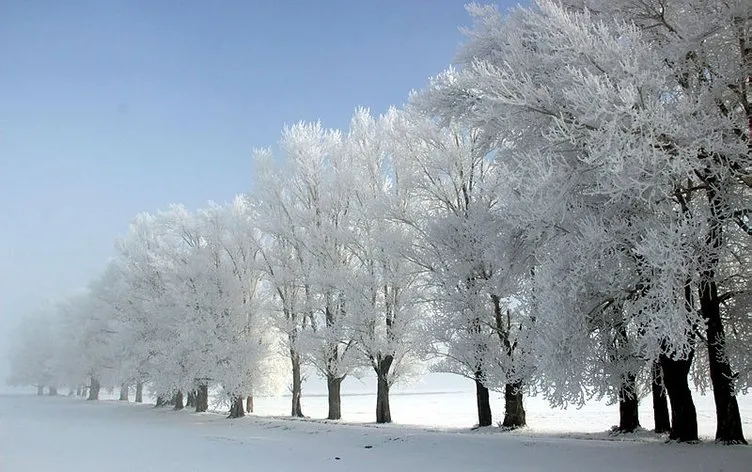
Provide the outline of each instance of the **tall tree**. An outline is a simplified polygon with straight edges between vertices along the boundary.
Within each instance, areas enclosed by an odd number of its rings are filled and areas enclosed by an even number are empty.
[[[393,160],[395,150],[391,141],[391,126],[398,117],[394,110],[379,118],[373,118],[367,110],[361,109],[355,111],[342,151],[349,154],[353,172],[350,181],[353,191],[347,250],[353,256],[345,287],[358,349],[375,373],[377,381],[376,404],[376,423],[392,422],[389,393],[392,384],[412,374],[427,344],[420,330],[419,286],[423,278],[417,265],[404,256],[405,249],[409,243],[410,234],[398,220],[410,203]]]
[[[638,26],[618,21],[595,21],[588,11],[575,12],[552,2],[540,1],[529,8],[519,8],[505,18],[489,7],[471,6],[477,21],[460,59],[466,67],[440,76],[422,100],[423,107],[447,119],[459,119],[469,127],[481,129],[515,184],[524,182],[532,187],[517,187],[521,201],[530,211],[524,220],[533,234],[541,235],[537,278],[554,276],[548,270],[558,266],[569,274],[549,302],[536,290],[540,319],[551,319],[541,326],[556,326],[555,338],[563,341],[570,335],[584,340],[590,328],[572,332],[572,327],[587,326],[593,315],[604,318],[615,301],[622,300],[629,339],[636,342],[633,350],[652,359],[663,356],[666,379],[670,397],[673,389],[688,407],[680,410],[692,418],[695,412],[686,388],[686,374],[681,367],[671,376],[672,363],[693,358],[695,327],[703,323],[695,309],[694,297],[684,302],[685,285],[702,287],[712,263],[713,246],[695,244],[707,238],[698,227],[709,206],[686,201],[696,190],[698,175],[712,162],[710,145],[732,152],[738,162],[741,140],[734,141],[735,131],[720,124],[729,120],[713,111],[711,98],[697,87],[690,94],[673,66],[687,58],[661,56],[651,37]],[[563,264],[568,251],[596,248],[595,256],[619,270],[618,284],[602,285],[594,294],[582,290],[593,273]],[[605,233],[617,243],[617,253],[607,245],[592,245],[593,237]],[[684,440],[696,439],[695,419],[688,420],[688,428],[677,436]],[[576,295],[564,313],[559,298],[573,287]],[[529,204],[542,195],[545,204],[534,210]],[[692,83],[703,83],[702,74],[693,74]],[[710,20],[708,34],[718,31]],[[568,318],[564,325],[554,321]],[[724,168],[713,165],[714,172]]]
[[[526,422],[522,398],[523,383],[531,372],[530,346],[523,346],[522,329],[529,319],[525,310],[516,309],[514,298],[524,298],[522,282],[528,272],[524,267],[529,264],[523,249],[526,245],[518,229],[505,224],[499,168],[487,154],[488,149],[481,134],[450,123],[448,129],[442,129],[425,116],[415,113],[404,114],[393,130],[401,182],[411,198],[420,203],[399,217],[414,235],[413,253],[409,257],[422,268],[429,283],[434,304],[430,335],[436,342],[436,351],[444,360],[438,368],[468,377],[476,383],[479,425],[486,426],[492,423],[488,388],[505,390],[506,406],[504,425],[510,428],[524,426]]]

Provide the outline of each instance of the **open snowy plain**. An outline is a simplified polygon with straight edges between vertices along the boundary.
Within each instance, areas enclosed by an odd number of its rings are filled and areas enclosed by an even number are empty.
[[[752,472],[752,447],[720,446],[711,442],[714,429],[712,402],[710,397],[696,396],[701,434],[707,440],[700,444],[663,444],[663,439],[647,432],[613,438],[605,432],[617,419],[617,407],[594,402],[580,409],[552,410],[538,399],[527,399],[529,428],[507,434],[494,428],[471,432],[475,412],[472,391],[460,381],[439,391],[430,379],[408,389],[395,392],[392,402],[395,425],[379,426],[372,423],[374,396],[363,393],[343,396],[343,422],[294,420],[273,416],[286,414],[288,398],[256,398],[256,414],[232,421],[217,413],[196,414],[108,400],[93,402],[67,397],[38,397],[31,395],[0,395],[0,472],[181,471],[391,471],[575,471],[701,471]],[[304,412],[315,419],[325,416],[326,398],[315,393],[304,398]],[[747,436],[752,432],[752,397],[740,397]],[[648,400],[642,404],[642,422],[647,429],[652,427]],[[496,396],[496,414],[502,414],[500,397]]]

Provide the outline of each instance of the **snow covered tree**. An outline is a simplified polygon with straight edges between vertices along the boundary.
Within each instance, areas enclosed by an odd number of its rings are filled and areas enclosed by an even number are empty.
[[[402,184],[416,204],[400,217],[416,236],[411,258],[422,267],[431,290],[430,298],[434,300],[429,335],[436,342],[438,354],[444,359],[439,368],[473,379],[476,384],[479,420],[481,427],[492,423],[488,388],[505,390],[506,408],[503,426],[512,428],[525,425],[525,414],[522,402],[523,385],[533,370],[530,344],[525,340],[530,316],[519,304],[524,294],[524,280],[528,278],[530,262],[524,250],[526,243],[520,230],[505,223],[501,173],[490,156],[482,134],[464,129],[452,123],[443,129],[424,116],[413,113],[403,115],[392,129]]]
[[[9,385],[18,386],[32,385],[37,387],[37,393],[42,396],[45,386],[55,390],[59,384],[60,380],[56,358],[60,355],[59,338],[59,328],[54,307],[47,306],[24,318],[16,329],[9,357],[11,372],[6,381]]]
[[[232,416],[240,416],[246,395],[262,392],[276,377],[270,373],[275,358],[268,354],[275,340],[268,332],[265,317],[261,315],[264,303],[258,285],[260,277],[251,216],[244,199],[239,198],[227,205],[212,204],[194,214],[177,205],[155,215],[141,215],[135,220],[127,237],[118,244],[118,256],[110,267],[110,276],[100,283],[101,298],[114,310],[117,333],[114,339],[121,365],[127,369],[122,381],[136,380],[138,385],[149,379],[159,398],[174,398],[176,408],[181,408],[185,391],[199,412],[207,409],[209,388],[218,385],[233,405]]]
[[[275,357],[273,353],[276,339],[269,333],[269,319],[264,316],[265,294],[260,287],[261,275],[259,253],[255,238],[252,215],[245,199],[239,196],[231,204],[223,206],[212,205],[207,209],[200,211],[198,217],[204,229],[206,243],[212,250],[210,268],[217,270],[215,284],[211,284],[217,312],[213,333],[218,342],[215,349],[217,372],[213,377],[230,397],[234,406],[231,411],[231,417],[243,416],[243,402],[248,395],[266,393],[274,380]]]
[[[363,108],[355,112],[343,144],[343,152],[347,154],[353,171],[349,186],[353,189],[347,250],[352,256],[345,287],[349,308],[358,349],[375,372],[377,380],[376,423],[392,422],[388,391],[394,383],[410,375],[427,346],[427,339],[420,328],[423,321],[419,303],[420,294],[418,287],[423,278],[420,267],[406,257],[410,234],[400,222],[398,216],[405,213],[405,207],[410,204],[394,164],[391,126],[399,115],[394,109],[376,120]]]
[[[563,311],[560,302],[535,291],[543,335],[551,335],[548,347],[585,346],[562,334],[579,327],[579,341],[597,329],[601,333],[614,307],[619,307],[629,338],[628,358],[635,353],[646,360],[660,358],[675,418],[671,436],[681,440],[696,439],[696,418],[686,379],[694,352],[696,326],[707,326],[715,371],[732,373],[724,362],[721,317],[716,315],[717,268],[720,250],[720,230],[740,208],[728,205],[744,181],[748,167],[746,96],[720,90],[742,90],[747,77],[744,47],[738,50],[738,63],[719,52],[726,44],[747,44],[749,7],[734,1],[717,8],[709,2],[624,2],[597,3],[613,15],[572,10],[552,2],[539,1],[529,8],[518,8],[505,18],[491,7],[471,6],[476,22],[460,60],[464,67],[441,75],[423,99],[423,106],[434,113],[483,131],[507,167],[532,188],[520,187],[521,201],[533,202],[540,190],[553,190],[557,200],[544,197],[544,210],[530,213],[543,238],[535,277],[539,279],[556,265],[568,274],[557,287],[556,297],[572,293],[570,308]],[[579,248],[592,247],[588,238],[605,232],[614,244],[601,245],[600,260],[617,250],[610,259],[620,273],[616,285],[605,285],[588,294],[586,279],[592,271],[577,271],[559,257]],[[719,411],[719,441],[743,441],[730,375],[714,382]],[[562,371],[553,363],[544,370],[549,374]],[[582,382],[568,382],[577,396]],[[630,9],[653,9],[624,17]],[[619,378],[631,379],[630,368]],[[605,359],[623,359],[620,353]],[[600,318],[594,326],[589,319]]]
[[[643,2],[585,0],[565,3],[574,7],[592,10],[595,21],[631,21],[639,28],[644,43],[656,50],[658,63],[654,65],[665,69],[671,80],[666,90],[667,98],[687,105],[674,116],[684,129],[663,135],[662,144],[676,156],[685,158],[693,172],[675,190],[690,207],[695,199],[705,210],[693,214],[705,228],[703,237],[698,241],[696,253],[700,261],[694,281],[700,310],[704,321],[710,376],[716,403],[717,423],[716,440],[725,443],[744,442],[741,421],[735,396],[735,377],[729,360],[724,320],[724,306],[740,295],[735,277],[728,278],[723,263],[741,255],[733,238],[750,237],[747,219],[751,180],[752,97],[749,88],[752,65],[752,5],[743,0],[724,2],[701,0],[648,1]]]
[[[300,335],[302,330],[311,325],[312,290],[308,279],[311,269],[309,256],[305,249],[304,242],[299,238],[300,230],[293,218],[295,201],[287,183],[291,176],[287,164],[280,169],[274,164],[272,154],[267,150],[258,150],[255,154],[256,176],[253,193],[248,197],[251,201],[257,230],[256,243],[259,253],[260,266],[264,273],[264,283],[272,297],[272,317],[274,325],[283,334],[285,345],[284,354],[290,358],[292,379],[290,389],[292,394],[291,417],[304,417],[301,402],[302,393],[304,356],[301,350]]]
[[[131,224],[127,235],[116,243],[116,256],[110,268],[113,273],[108,284],[103,284],[103,296],[115,310],[117,323],[119,327],[116,342],[119,346],[120,354],[126,357],[136,384],[137,394],[142,393],[144,384],[149,381],[161,404],[161,398],[172,395],[181,381],[175,380],[180,377],[183,383],[190,383],[184,377],[187,373],[173,370],[172,356],[179,347],[177,343],[179,322],[175,319],[174,300],[170,298],[170,288],[172,269],[168,263],[177,243],[170,237],[170,227],[165,224],[163,213],[154,215],[145,213],[137,216]]]
[[[78,292],[59,303],[58,313],[61,330],[59,334],[62,343],[59,368],[69,385],[88,382],[88,400],[98,400],[101,387],[110,384],[114,376],[114,367],[116,363],[112,350],[112,340],[115,333],[112,326],[112,319],[106,305],[92,294],[91,287]]]
[[[350,163],[347,155],[342,153],[342,139],[339,131],[323,129],[319,124],[300,123],[284,130],[280,146],[290,162],[293,174],[287,184],[293,204],[289,208],[289,219],[296,227],[299,247],[303,250],[310,269],[303,287],[311,328],[300,333],[299,342],[308,359],[326,377],[329,396],[329,419],[341,419],[341,383],[357,365],[345,289],[345,280],[352,256],[347,251],[347,231],[349,223],[352,187],[349,181]]]

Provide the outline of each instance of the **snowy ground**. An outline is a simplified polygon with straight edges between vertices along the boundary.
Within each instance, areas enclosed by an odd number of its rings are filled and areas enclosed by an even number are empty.
[[[394,389],[391,396],[392,418],[395,424],[428,426],[434,429],[448,429],[469,428],[478,423],[473,382],[458,376],[447,374],[429,374],[421,380],[406,387]],[[618,423],[618,405],[608,405],[604,402],[591,401],[581,408],[551,409],[543,398],[525,398],[525,404],[528,426],[523,434],[553,434],[574,437],[591,437],[596,433],[602,433]],[[372,379],[365,380],[347,379],[343,386],[342,413],[344,423],[371,423],[375,421],[375,397],[371,392],[376,391]],[[305,387],[302,402],[304,414],[312,418],[325,418],[327,414],[326,386],[312,381]],[[700,437],[711,441],[715,434],[715,414],[712,392],[702,396],[696,391],[693,396],[698,412],[698,424]],[[264,416],[285,416],[290,414],[290,397],[255,398],[256,414]],[[752,439],[752,396],[740,396],[739,401],[745,432]],[[647,429],[653,429],[652,405],[648,397],[640,404],[640,422]],[[504,405],[503,396],[493,392],[491,396],[494,422],[500,422],[503,418]],[[752,472],[752,463],[747,471]]]
[[[663,439],[648,432],[611,438],[605,431],[617,421],[617,407],[594,402],[581,409],[553,410],[537,398],[526,400],[530,428],[506,434],[496,428],[469,431],[475,417],[472,385],[460,379],[432,375],[408,389],[396,390],[392,400],[393,416],[398,425],[382,426],[372,425],[375,396],[364,393],[372,386],[353,382],[343,400],[343,422],[296,420],[269,417],[286,415],[290,398],[256,398],[256,415],[237,420],[226,420],[222,414],[181,412],[113,401],[88,402],[68,397],[38,397],[31,395],[0,395],[0,472],[73,471],[183,472],[196,471],[374,471],[429,470],[433,472],[465,470],[551,471],[623,471],[631,470],[752,472],[752,447],[723,447],[707,441],[697,445],[663,444]],[[701,435],[710,440],[715,431],[712,398],[696,396]],[[326,398],[314,383],[304,399],[304,412],[316,419],[326,415]],[[748,437],[752,431],[752,397],[739,397]],[[643,403],[641,421],[646,428],[652,428],[649,402]],[[495,414],[502,414],[501,398],[494,396]]]

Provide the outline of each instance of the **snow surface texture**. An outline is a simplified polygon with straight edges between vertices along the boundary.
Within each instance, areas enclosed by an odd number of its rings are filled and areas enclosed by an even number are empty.
[[[752,448],[740,446],[720,446],[708,441],[697,445],[667,444],[649,432],[613,437],[604,432],[616,419],[616,406],[589,405],[582,409],[552,410],[534,398],[527,401],[530,428],[505,434],[494,428],[471,432],[467,426],[474,410],[470,392],[430,393],[415,391],[393,397],[394,418],[402,423],[431,423],[431,428],[400,425],[383,426],[274,418],[254,415],[231,421],[218,414],[181,412],[113,401],[88,402],[66,397],[0,396],[0,472],[31,472],[48,470],[84,472],[201,471],[376,471],[429,470],[433,472],[465,470],[554,471],[621,471],[632,470],[749,472],[752,468]],[[343,415],[346,421],[372,422],[374,397],[365,394],[343,396]],[[697,396],[701,436],[712,437],[714,422],[711,398]],[[257,415],[284,414],[289,398],[257,398]],[[303,412],[315,418],[325,414],[326,397],[307,396]],[[747,434],[752,430],[752,397],[739,398]],[[651,427],[650,416],[642,416],[643,425]],[[649,405],[643,403],[643,413],[650,415]]]

